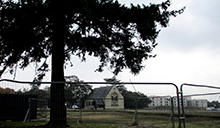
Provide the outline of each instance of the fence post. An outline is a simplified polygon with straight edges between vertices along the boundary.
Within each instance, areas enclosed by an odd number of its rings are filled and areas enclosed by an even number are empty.
[[[171,97],[171,105],[172,117],[172,128],[175,128],[174,115],[174,108],[173,101],[173,97]]]
[[[134,121],[133,125],[138,125],[138,110],[137,112],[138,106],[138,101],[139,100],[135,99],[136,104],[135,105],[135,123]]]
[[[185,114],[183,100],[183,86],[185,85],[189,86],[202,87],[211,88],[216,89],[220,89],[220,87],[211,86],[205,85],[199,85],[191,84],[183,83],[180,87],[181,92],[181,96],[182,102],[181,100],[182,105],[180,106],[182,106],[182,110],[183,122],[184,128],[185,128]],[[189,96],[196,96],[205,95],[203,94],[196,94],[192,95],[186,95]],[[218,94],[220,93],[208,93],[206,95]]]
[[[175,86],[176,88],[177,99],[178,111],[178,116],[179,124],[178,128],[181,128],[181,124],[180,113],[180,101],[179,94],[179,90],[177,86],[178,85],[176,85],[172,83],[169,83]]]
[[[132,124],[128,124],[132,126],[137,126],[138,124],[138,109],[137,111],[138,107],[138,101],[135,97],[134,99],[135,111],[134,116],[132,122]]]
[[[185,128],[185,113],[184,108],[183,95],[183,85],[184,85],[183,83],[180,87],[180,90],[181,94],[180,92],[181,98],[181,103],[182,111],[182,115],[183,119],[182,117],[183,121],[183,128]]]
[[[28,108],[24,121],[25,122],[26,122],[28,117],[28,122],[30,120],[29,117],[31,116],[29,116],[31,105],[31,101],[29,97],[28,102]]]
[[[82,122],[82,110],[80,106],[79,110],[79,114],[77,122],[79,124],[83,123]]]
[[[169,97],[171,98],[169,99],[171,102],[171,114],[166,126],[167,128],[168,126],[168,125],[171,119],[172,119],[172,128],[175,128],[174,115],[174,108],[173,101],[173,97]]]

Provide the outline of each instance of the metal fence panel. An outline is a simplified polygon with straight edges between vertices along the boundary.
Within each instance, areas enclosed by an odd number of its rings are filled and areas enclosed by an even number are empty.
[[[218,101],[220,96],[220,87],[206,85],[202,85],[190,84],[185,83],[180,86],[181,96],[181,103],[183,122],[183,126],[184,128],[186,127],[185,122],[186,111],[188,113],[195,113],[199,116],[208,116],[208,114],[206,114],[211,112],[207,112],[208,105],[208,101],[214,100]],[[214,117],[216,116],[214,114],[210,114]],[[215,113],[219,113],[217,110]]]
[[[36,119],[37,115],[37,103],[35,102],[31,102],[29,105],[29,102],[28,102],[30,98],[37,98],[37,95],[25,94],[27,95],[21,94],[0,94],[0,114],[0,120],[8,120],[19,121],[23,121],[29,107],[30,104],[31,106],[29,118],[32,119]]]
[[[86,104],[86,99],[83,100],[83,104],[81,100],[73,100],[78,94],[71,93],[71,96],[67,93],[74,92],[73,90],[65,93],[65,104],[67,108],[67,118],[68,122],[74,122],[97,123],[110,123],[114,122],[116,124],[126,124],[135,125],[136,123],[143,124],[147,124],[151,123],[148,120],[150,114],[156,114],[161,113],[167,118],[162,118],[166,122],[171,122],[171,116],[174,120],[174,114],[177,118],[175,120],[179,123],[179,127],[181,127],[180,116],[180,107],[179,92],[178,88],[175,84],[171,83],[128,83],[124,82],[118,83],[94,82],[85,82],[81,83],[73,82],[66,82],[65,85],[76,84],[86,84],[90,85],[94,88],[95,87],[110,86],[114,84],[123,85],[131,92],[135,92],[140,95],[144,94],[148,96],[139,98],[135,96],[131,97],[126,97],[122,99],[119,95],[114,93],[113,92],[109,94],[108,98],[102,99],[99,98],[87,99],[89,105],[94,107],[86,110],[85,106]],[[5,80],[0,80],[0,87],[4,88],[11,88],[15,90],[10,93],[15,93],[19,92],[22,93],[35,94],[36,92],[33,85],[40,83],[25,82]],[[50,86],[51,82],[42,82],[40,86],[40,92],[38,89],[38,98],[41,99],[46,100],[48,104],[46,105],[38,105],[38,117],[36,118],[41,118],[39,112],[46,112],[47,119],[49,118],[50,104]],[[124,105],[122,109],[117,108],[123,99]],[[173,98],[173,104],[170,103]],[[45,108],[43,111],[40,107]],[[150,99],[153,102],[149,103]],[[171,110],[172,104],[174,106]]]

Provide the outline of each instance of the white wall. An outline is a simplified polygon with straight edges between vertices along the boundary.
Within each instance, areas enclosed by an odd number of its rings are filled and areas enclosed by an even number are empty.
[[[110,91],[109,92],[104,101],[105,103],[105,108],[108,109],[123,109],[124,107],[124,98],[120,93],[116,86],[114,85]],[[112,106],[113,103],[112,102],[111,97],[112,93],[115,93],[113,92],[117,93],[118,97],[117,103],[118,101],[118,106]]]

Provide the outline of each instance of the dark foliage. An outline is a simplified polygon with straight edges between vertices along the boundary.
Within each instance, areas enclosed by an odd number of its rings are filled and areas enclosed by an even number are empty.
[[[140,92],[132,92],[127,90],[124,86],[125,85],[121,85],[117,86],[122,95],[123,95],[124,99],[124,104],[125,108],[143,108],[148,107],[148,106],[151,102],[151,100],[144,94]]]
[[[219,108],[220,104],[218,101],[213,101],[209,102],[208,100],[208,107],[210,107]]]
[[[19,67],[19,68],[23,69],[33,62],[39,63],[44,61],[38,70],[39,74],[37,80],[41,80],[48,69],[48,65],[45,60],[52,54],[52,81],[64,81],[64,64],[69,62],[71,59],[71,55],[76,55],[83,61],[85,61],[87,55],[97,57],[99,58],[100,64],[97,71],[103,71],[103,67],[109,65],[115,75],[117,74],[126,68],[130,69],[131,73],[137,74],[145,67],[141,63],[150,57],[153,57],[152,52],[153,48],[157,45],[156,40],[159,33],[156,26],[159,24],[163,27],[167,27],[170,17],[182,13],[184,9],[176,11],[168,11],[168,7],[170,6],[170,1],[168,0],[160,4],[141,5],[126,7],[113,0],[62,0],[62,2],[58,0],[20,0],[17,2],[10,0],[6,1],[0,0],[0,77],[7,68],[9,68],[11,73]],[[51,98],[50,127],[63,127],[67,126],[64,93],[64,84],[57,85],[53,84],[51,86]]]
[[[168,11],[167,9],[170,5],[169,1],[164,2],[161,4],[152,4],[149,6],[136,6],[126,7],[120,4],[116,1],[108,0],[66,0],[61,2],[58,9],[61,9],[65,26],[64,34],[65,52],[65,63],[71,59],[71,55],[76,55],[84,61],[87,55],[95,56],[100,58],[100,65],[97,71],[102,71],[104,66],[105,66],[109,63],[115,74],[118,74],[123,68],[129,68],[133,74],[137,74],[144,67],[142,64],[143,60],[153,56],[151,53],[157,44],[155,39],[157,38],[159,31],[157,28],[157,22],[163,27],[167,27],[169,22],[170,16],[175,16],[179,13],[182,13],[183,9],[176,11]],[[13,71],[13,67],[18,66],[23,69],[31,62],[39,62],[49,57],[52,53],[52,37],[54,28],[53,5],[49,0],[42,2],[42,0],[21,0],[21,2],[17,2],[10,1],[4,2],[1,0],[0,5],[0,53],[1,75],[7,67]],[[38,71],[48,71],[48,65],[44,62]]]
[[[0,94],[15,94],[16,93],[14,89],[8,88],[4,88],[0,87]]]
[[[68,104],[68,106],[66,106],[71,108],[72,105],[76,105],[81,108],[85,107],[84,106],[84,102],[89,94],[92,92],[92,86],[84,83],[83,82],[82,80],[78,80],[80,79],[76,76],[75,75],[71,76],[65,76],[66,83],[67,82],[68,82],[65,86],[65,90],[64,94],[65,92],[66,101]]]

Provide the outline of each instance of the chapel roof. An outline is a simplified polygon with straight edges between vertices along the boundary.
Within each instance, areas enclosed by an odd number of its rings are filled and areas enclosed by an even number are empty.
[[[104,99],[112,88],[114,86],[107,86],[103,87],[95,88],[92,93],[88,96],[88,99]]]

